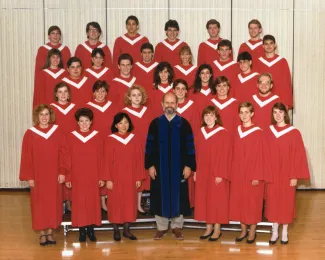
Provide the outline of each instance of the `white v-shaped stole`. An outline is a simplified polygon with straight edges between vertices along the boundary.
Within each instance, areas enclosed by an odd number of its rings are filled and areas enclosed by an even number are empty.
[[[262,129],[258,127],[254,127],[249,130],[248,130],[244,132],[242,132],[240,124],[238,127],[238,131],[240,138],[243,138],[254,132],[258,130],[262,130]]]
[[[86,81],[88,79],[85,75],[82,80],[78,83],[76,83],[72,81],[67,78],[64,78],[61,80],[73,86],[78,89],[80,89]]]
[[[36,128],[34,127],[28,128],[32,131],[45,139],[48,139],[55,131],[58,127],[58,125],[53,125],[51,129],[46,133],[44,133]]]
[[[143,38],[145,37],[142,35],[140,35],[136,38],[132,40],[127,37],[124,35],[123,35],[120,37],[129,43],[129,44],[133,45],[139,41]]]
[[[177,107],[176,111],[180,114],[181,114],[187,110],[194,102],[191,100],[189,100],[188,103],[181,108],[179,107]]]
[[[62,114],[67,115],[75,105],[76,104],[71,103],[69,106],[64,109],[58,105],[54,103],[49,104],[57,108]]]
[[[208,133],[206,131],[204,127],[201,127],[201,131],[203,135],[205,138],[206,139],[210,138],[212,136],[218,132],[222,130],[226,130],[225,128],[221,127],[219,127]]]
[[[106,67],[99,73],[97,73],[89,68],[86,69],[87,73],[88,72],[98,79],[104,75],[104,74],[110,69]]]
[[[43,70],[55,79],[57,79],[61,74],[65,72],[65,71],[64,69],[60,69],[57,73],[54,73],[48,69],[45,69]]]
[[[248,41],[246,43],[251,50],[253,50],[259,46],[263,44],[263,42],[262,41],[258,42],[255,44],[254,45],[252,44]]]
[[[111,101],[107,101],[107,102],[104,106],[100,106],[92,102],[88,102],[87,104],[97,109],[102,112],[105,112],[107,109],[112,103]]]
[[[215,60],[214,63],[218,68],[221,72],[222,71],[234,64],[236,64],[236,62],[234,61],[232,61],[224,65],[222,65],[217,61],[219,60]]]
[[[295,127],[291,126],[287,128],[284,130],[278,132],[272,124],[270,127],[270,128],[272,132],[275,136],[277,138],[278,138],[286,134],[295,129]]]
[[[192,67],[186,70],[180,66],[178,65],[176,65],[175,68],[176,68],[180,71],[185,75],[187,75],[193,71],[193,70],[197,67],[193,65]]]
[[[119,82],[123,84],[129,88],[132,87],[132,86],[136,80],[136,76],[135,78],[134,76],[130,82],[128,82],[122,79],[118,78],[114,78],[113,80]]]
[[[240,73],[239,72],[238,77],[241,83],[243,83],[251,79],[255,76],[259,74],[256,72],[252,73],[252,74],[248,76],[247,75],[244,79]]]
[[[234,98],[230,98],[229,100],[222,104],[218,101],[215,99],[211,99],[211,102],[215,104],[220,110],[222,110],[229,105],[235,101],[237,100]]]
[[[277,58],[270,62],[266,60],[262,57],[259,57],[259,60],[267,66],[270,67],[272,66],[282,59],[283,57],[278,56]]]
[[[166,93],[173,88],[173,85],[172,84],[166,87],[165,88],[159,85],[158,84],[158,89],[164,93]]]
[[[136,62],[136,65],[146,72],[148,73],[153,69],[159,64],[158,62],[154,62],[151,66],[147,67],[146,67],[142,64],[140,62]]]
[[[173,51],[184,41],[180,40],[176,43],[173,45],[170,44],[164,40],[161,42],[168,48],[172,51]]]
[[[91,52],[94,50],[90,47],[84,42],[85,43],[80,44],[91,53]],[[98,46],[95,48],[102,48],[106,45],[103,43]]]
[[[142,118],[143,115],[147,109],[146,105],[145,107],[144,105],[140,112],[135,111],[127,107],[123,108],[123,110],[125,110],[134,115],[135,116],[139,117],[137,118]]]
[[[94,130],[92,133],[85,137],[80,134],[76,131],[73,131],[72,134],[75,135],[78,139],[84,143],[85,143],[94,137],[98,132],[99,131]]]
[[[278,98],[278,97],[279,96],[275,95],[264,101],[261,101],[258,97],[257,95],[253,95],[253,98],[257,104],[261,107],[263,107],[268,104],[274,100]]]
[[[112,134],[108,136],[111,137],[124,144],[125,145],[129,143],[130,141],[134,136],[134,135],[132,132],[128,137],[124,139],[118,136],[119,135]]]

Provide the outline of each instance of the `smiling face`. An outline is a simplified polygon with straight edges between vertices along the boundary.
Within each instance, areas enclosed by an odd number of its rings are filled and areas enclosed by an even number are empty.
[[[204,69],[200,72],[200,77],[202,84],[206,84],[204,85],[208,84],[210,79],[212,75],[209,70],[209,69],[206,68]]]
[[[119,66],[118,64],[119,71],[120,69],[120,74],[121,76],[126,78],[130,77],[131,72],[132,68],[131,61],[128,59],[124,59],[126,60],[121,60]]]
[[[208,113],[204,114],[204,115],[203,119],[205,123],[208,128],[212,128],[215,124],[217,119],[215,113]]]
[[[253,24],[253,23],[249,25],[249,31],[250,37],[254,39],[259,38],[261,33],[262,33],[262,28],[258,27],[260,26],[256,24]]]
[[[229,90],[230,87],[229,86],[226,82],[221,82],[220,84],[216,85],[216,88],[217,94],[219,98],[226,97],[227,97]]]
[[[142,59],[143,57],[143,62],[146,63],[150,63],[152,60],[154,55],[151,49],[143,49],[141,53]]]
[[[58,68],[58,67],[60,63],[60,56],[55,54],[56,55],[52,55],[50,58],[50,68],[54,69]]]
[[[282,110],[275,108],[273,110],[273,117],[277,124],[283,124],[285,121],[285,112]]]
[[[275,41],[269,40],[265,40],[263,44],[263,48],[264,48],[266,54],[274,54],[276,49],[276,45],[277,46],[274,42]]]
[[[80,116],[78,123],[79,127],[80,127],[80,131],[84,132],[88,132],[91,126],[92,122],[88,117],[84,116]]]
[[[87,34],[88,39],[94,41],[98,41],[100,36],[100,34],[99,30],[91,25],[90,24]]]
[[[99,68],[103,65],[104,61],[104,57],[98,53],[93,57],[91,58],[92,60],[93,65],[95,68]]]
[[[242,73],[246,74],[250,73],[251,69],[252,61],[250,60],[241,60],[237,63],[239,63],[239,67]]]
[[[168,82],[169,73],[167,68],[164,68],[163,70],[159,72],[159,77],[162,84],[167,84]]]
[[[252,113],[248,107],[241,107],[240,109],[239,116],[241,121],[245,124],[250,123],[251,121],[252,116],[253,118],[254,113],[253,111]]]
[[[126,134],[129,128],[129,122],[124,116],[123,118],[120,122],[115,125],[115,126],[117,129],[119,134]]]
[[[94,93],[95,101],[100,102],[100,103],[105,101],[107,94],[107,92],[105,88],[103,86],[102,88],[95,90]]]
[[[190,64],[192,59],[192,55],[189,52],[185,51],[184,52],[180,54],[181,64],[185,65],[189,65]]]
[[[186,86],[184,84],[180,83],[179,84],[178,83],[176,87],[175,85],[174,92],[176,95],[179,101],[181,101],[185,99],[187,92]]]
[[[50,113],[48,109],[45,109],[43,110],[39,113],[38,118],[39,124],[41,128],[47,128],[50,120]]]
[[[166,35],[169,41],[174,42],[172,41],[176,41],[177,37],[179,33],[179,32],[176,28],[172,27],[168,27],[167,32],[166,30]]]
[[[65,86],[62,87],[58,89],[57,88],[56,96],[58,100],[58,101],[60,104],[64,104],[67,103],[67,102],[69,98],[69,92],[67,87]]]
[[[226,61],[230,58],[231,52],[230,48],[227,46],[222,46],[218,48],[218,52],[220,55],[220,60],[222,61]]]
[[[163,109],[166,115],[173,116],[171,115],[175,114],[177,107],[177,97],[173,94],[169,93],[165,95],[162,104]]]
[[[61,39],[61,35],[59,31],[57,30],[55,30],[51,32],[48,36],[48,38],[51,44],[55,45],[59,44]]]
[[[273,89],[273,84],[271,84],[271,79],[267,76],[262,76],[259,78],[258,85],[258,89],[260,94],[265,95],[271,92],[272,87]]]

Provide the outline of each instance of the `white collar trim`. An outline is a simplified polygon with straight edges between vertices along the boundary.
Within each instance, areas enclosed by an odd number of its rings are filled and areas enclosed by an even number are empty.
[[[58,127],[58,125],[53,125],[51,129],[46,133],[44,133],[36,128],[35,127],[31,127],[30,130],[42,137],[46,139],[48,139],[55,131]]]
[[[209,46],[215,50],[217,50],[218,46],[218,43],[214,44],[210,42],[207,40],[205,43]]]
[[[201,131],[206,140],[218,132],[222,130],[225,130],[225,128],[221,127],[219,127],[208,133],[206,132],[205,127],[201,127]]]
[[[134,76],[130,82],[128,82],[122,79],[118,78],[115,78],[112,80],[117,81],[123,84],[129,88],[133,85],[136,80],[136,76],[135,78]]]
[[[64,81],[69,84],[73,86],[78,89],[80,89],[86,81],[88,79],[85,75],[82,80],[78,83],[76,83],[72,81],[67,78],[66,77],[61,80]]]
[[[215,104],[220,110],[222,110],[228,106],[235,101],[237,100],[234,98],[230,98],[229,100],[222,104],[220,102],[213,98],[212,100],[211,98],[211,102]]]
[[[218,68],[221,72],[222,71],[231,66],[235,64],[237,63],[234,61],[232,61],[224,65],[222,65],[217,61],[219,60],[215,60],[214,63]]]
[[[165,41],[167,40],[163,40],[162,43],[168,48],[172,51],[173,51],[182,43],[184,42],[181,40],[180,40],[176,43],[173,45],[172,45],[167,42]]]
[[[67,115],[75,105],[76,104],[71,103],[69,106],[64,109],[58,105],[54,103],[49,104],[57,108],[62,114]]]
[[[49,50],[53,49],[52,48],[52,47],[46,44],[44,45],[43,46],[43,47]],[[62,51],[65,46],[66,45],[60,44],[62,45],[58,48],[56,48],[60,51]]]
[[[257,95],[255,95],[257,94],[253,95],[253,98],[257,104],[261,107],[264,107],[265,106],[274,100],[278,98],[278,96],[276,95],[274,95],[268,99],[264,101],[261,101]]]
[[[270,62],[266,60],[262,57],[259,57],[259,60],[266,65],[266,66],[271,67],[283,58],[283,57],[278,56],[277,58]]]
[[[81,45],[91,53],[93,50],[93,49],[86,44],[86,42],[82,43]],[[106,45],[103,43],[98,46],[95,48],[102,48]]]
[[[158,84],[158,89],[164,93],[166,93],[172,89],[173,87],[172,83],[171,85],[170,85],[166,87],[165,88],[159,85]]]
[[[129,143],[130,141],[134,136],[134,135],[132,132],[128,137],[124,139],[114,134],[109,135],[109,137],[111,137],[124,144],[125,145]]]
[[[151,66],[147,67],[146,67],[142,64],[139,62],[135,62],[137,63],[135,64],[143,70],[147,72],[148,73],[155,68],[158,64],[158,62],[154,62]]]
[[[107,101],[107,102],[104,106],[100,106],[92,102],[88,102],[87,104],[97,109],[102,112],[105,112],[112,103],[111,101]]]
[[[55,79],[56,79],[63,73],[64,73],[65,70],[64,69],[60,69],[58,72],[54,73],[48,69],[44,69],[43,71],[47,73]]]
[[[187,110],[194,102],[191,100],[189,100],[186,105],[181,108],[179,107],[177,107],[176,111],[180,114],[181,114]]]
[[[256,49],[258,47],[263,44],[263,43],[264,42],[260,41],[254,44],[251,44],[248,40],[246,43],[248,47],[252,50]]]
[[[244,132],[242,132],[241,127],[241,125],[238,126],[238,131],[240,138],[243,138],[254,132],[258,130],[262,130],[262,129],[258,127],[254,127],[249,130],[248,130]]]
[[[187,75],[193,71],[196,67],[197,66],[192,65],[192,67],[190,67],[190,68],[186,70],[180,66],[178,65],[176,65],[175,68],[176,68],[180,71],[185,75]]]
[[[277,138],[278,138],[286,134],[295,129],[295,127],[291,126],[286,129],[279,132],[277,131],[273,125],[271,125],[270,128],[272,132],[275,136]]]
[[[84,143],[85,143],[94,137],[94,136],[99,132],[95,130],[87,136],[85,137],[80,134],[76,131],[70,132],[74,135],[81,141]]]
[[[125,110],[132,114],[133,115],[139,117],[137,118],[142,118],[142,117],[147,109],[146,105],[145,107],[144,105],[140,112],[135,111],[127,107],[123,108],[123,110]]]
[[[241,83],[243,83],[251,79],[257,75],[259,74],[256,72],[252,73],[251,75],[244,77],[246,78],[242,77],[241,73],[238,74],[238,77]]]
[[[201,88],[200,92],[206,96],[207,96],[211,93],[211,89],[210,88],[206,90],[205,90]]]
[[[143,35],[139,35],[138,37],[133,40],[130,39],[124,35],[123,35],[120,37],[129,43],[129,44],[133,45],[139,41],[143,38],[145,37]]]
[[[104,75],[109,69],[110,68],[105,67],[100,73],[96,73],[96,72],[89,68],[86,69],[87,72],[91,74],[98,79]]]

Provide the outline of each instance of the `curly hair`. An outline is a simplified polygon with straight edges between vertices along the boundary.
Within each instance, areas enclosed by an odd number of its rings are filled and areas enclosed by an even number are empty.
[[[34,125],[37,125],[39,122],[39,117],[40,113],[46,109],[49,111],[50,117],[49,123],[51,123],[55,122],[55,114],[53,110],[49,105],[45,104],[40,104],[36,106],[33,111],[33,121]]]

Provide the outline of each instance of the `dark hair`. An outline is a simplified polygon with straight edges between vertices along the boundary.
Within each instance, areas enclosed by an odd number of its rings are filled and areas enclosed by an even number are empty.
[[[286,107],[283,103],[279,102],[277,103],[275,103],[272,108],[271,113],[271,122],[272,124],[276,124],[277,123],[274,118],[273,115],[274,108],[275,109],[279,109],[280,111],[284,111],[284,121],[286,124],[290,124],[290,118]]]
[[[211,19],[207,22],[206,27],[207,30],[209,27],[209,25],[213,25],[213,24],[217,25],[217,26],[220,30],[220,24],[217,20],[213,19]]]
[[[87,108],[80,108],[76,111],[75,116],[76,121],[80,121],[79,120],[81,116],[86,117],[91,121],[93,121],[93,111],[91,109]]]
[[[208,69],[211,75],[208,85],[212,92],[214,88],[213,76],[213,72],[212,67],[208,64],[203,64],[201,65],[200,65],[196,73],[195,80],[192,86],[193,89],[194,87],[194,93],[200,92],[202,87],[202,82],[200,77],[200,73],[205,69]]]
[[[202,112],[201,117],[201,126],[203,127],[207,126],[204,120],[204,115],[212,113],[213,114],[216,116],[216,120],[215,124],[218,124],[219,126],[223,126],[223,124],[219,113],[216,107],[211,105],[207,106]]]
[[[143,43],[141,46],[140,51],[141,52],[145,49],[150,49],[153,53],[154,51],[154,49],[152,44],[148,42],[147,43]]]
[[[91,57],[95,57],[98,53],[99,54],[104,58],[105,58],[105,54],[103,50],[101,49],[103,48],[97,48],[93,49],[93,50],[91,54]]]
[[[60,51],[60,50],[53,48],[50,50],[49,50],[47,55],[45,63],[43,67],[43,69],[46,69],[50,67],[51,65],[50,58],[55,55],[59,56],[60,60],[58,67],[61,68],[65,67],[63,66],[62,55]]]
[[[107,93],[108,93],[109,89],[109,86],[107,82],[103,80],[97,80],[94,84],[92,88],[93,93],[98,90],[102,88],[104,88]]]
[[[230,88],[231,86],[229,81],[227,77],[223,76],[218,76],[220,77],[217,77],[214,84],[215,86],[214,91],[210,91],[214,94],[213,95],[217,94],[216,88],[217,86],[218,85],[222,83],[226,83],[229,87]]]
[[[80,66],[82,66],[82,62],[79,58],[74,56],[75,57],[72,57],[68,60],[67,65],[68,69],[70,67],[72,63],[77,62],[79,62]]]
[[[176,79],[173,83],[173,89],[175,89],[175,87],[179,84],[183,84],[186,88],[187,91],[189,88],[187,82],[183,79]]]
[[[59,82],[59,83],[55,85],[54,90],[54,100],[58,101],[58,99],[56,95],[57,91],[61,88],[66,87],[68,91],[69,95],[68,99],[66,100],[70,101],[71,99],[71,90],[67,83],[63,82]]]
[[[139,26],[139,21],[137,17],[133,15],[129,15],[131,16],[128,16],[125,23],[126,23],[127,26],[128,21],[131,20],[135,21],[137,26],[138,24]]]
[[[262,28],[262,25],[259,20],[255,19],[251,20],[248,24],[248,29],[251,24],[255,24],[258,25],[259,28]]]
[[[248,52],[243,52],[239,54],[237,58],[237,62],[241,61],[242,60],[247,60],[251,61],[252,59],[252,57],[250,53]]]
[[[129,127],[127,131],[127,132],[131,132],[134,128],[134,127],[130,118],[128,114],[123,112],[118,112],[120,113],[117,113],[114,117],[111,127],[111,132],[114,133],[118,132],[118,130],[116,126],[114,126],[123,120],[123,118],[125,118],[127,119],[129,123]]]
[[[133,59],[131,55],[127,53],[125,53],[121,54],[118,58],[118,65],[120,65],[120,62],[123,60],[129,60],[132,66],[133,64]]]
[[[165,24],[165,28],[164,28],[166,32],[168,29],[169,28],[176,28],[178,32],[179,30],[179,25],[177,21],[175,20],[170,20],[172,19],[168,20]]]
[[[54,26],[49,27],[48,31],[48,35],[52,34],[50,33],[56,30],[59,31],[59,34],[62,35],[61,30],[58,26],[54,25]]]
[[[263,44],[265,44],[265,41],[269,41],[267,40],[274,42],[272,43],[276,43],[275,37],[273,35],[267,34],[269,35],[265,35],[263,38]]]
[[[245,101],[243,102],[241,102],[238,107],[238,113],[240,113],[240,109],[244,107],[249,109],[249,110],[252,114],[254,111],[254,107],[252,103]]]
[[[229,50],[232,50],[232,45],[231,41],[227,40],[228,39],[225,39],[221,40],[218,44],[218,45],[217,49],[220,50],[220,47],[225,47],[223,46],[229,47]]]
[[[55,115],[54,111],[49,105],[45,104],[40,104],[36,106],[33,111],[33,122],[36,126],[39,122],[39,115],[43,110],[47,109],[49,111],[50,117],[49,123],[51,123],[55,122]]]
[[[167,62],[160,62],[155,69],[154,74],[154,85],[157,90],[158,88],[158,86],[161,82],[159,75],[159,73],[163,71],[164,69],[168,69],[167,70],[169,74],[168,78],[168,82],[170,85],[173,81],[174,76],[174,72],[172,66]]]
[[[91,26],[97,29],[101,36],[102,32],[102,30],[98,22],[94,22],[93,20],[93,22],[89,22],[86,26],[86,33],[88,33],[90,29],[90,25]]]

